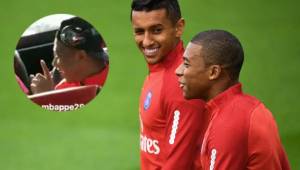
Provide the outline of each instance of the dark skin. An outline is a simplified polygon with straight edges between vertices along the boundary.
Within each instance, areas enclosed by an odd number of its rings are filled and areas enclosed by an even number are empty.
[[[202,45],[196,44],[190,42],[187,47],[183,56],[184,62],[180,65],[178,67],[175,72],[178,77],[179,84],[183,91],[184,97],[187,99],[201,99],[205,101],[208,101],[238,82],[237,80],[232,80],[229,75],[228,71],[221,65],[217,64],[207,64],[203,56]]]
[[[185,22],[183,18],[179,19],[174,25],[167,15],[166,9],[159,9],[157,10],[153,10],[148,12],[144,11],[132,11],[132,26],[134,33],[134,38],[137,45],[140,50],[143,54],[147,63],[150,64],[156,64],[162,61],[171,50],[175,48],[175,47],[179,41],[184,29]]]
[[[54,42],[54,46],[53,50],[54,54],[53,64],[57,69],[66,82],[78,82],[82,81],[88,77],[98,73],[102,71],[105,67],[105,65],[99,61],[89,56],[85,51],[67,47],[60,42],[56,40]],[[43,74],[38,73],[34,76],[32,76],[31,87],[33,94],[39,93],[55,89],[55,85],[53,81],[53,77],[51,73],[43,60],[41,60],[41,66],[43,70]]]

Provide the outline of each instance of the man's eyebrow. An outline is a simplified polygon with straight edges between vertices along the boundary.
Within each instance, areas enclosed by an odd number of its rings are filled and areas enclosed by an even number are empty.
[[[159,23],[157,24],[151,25],[146,27],[146,28],[141,27],[137,26],[133,28],[136,30],[140,30],[151,29],[158,27],[163,27],[163,25]]]
[[[150,28],[157,27],[162,27],[163,25],[159,23],[160,24],[155,24],[150,26]]]
[[[143,30],[143,28],[139,27],[134,27],[134,30]]]

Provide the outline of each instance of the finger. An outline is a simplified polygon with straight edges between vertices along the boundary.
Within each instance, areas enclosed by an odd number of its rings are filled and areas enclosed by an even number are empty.
[[[44,74],[39,73],[38,72],[34,78],[38,79],[38,80],[42,79],[46,79],[46,76],[42,75]]]
[[[37,84],[40,82],[40,78],[36,77],[35,77],[31,80],[31,84],[34,84],[32,83]]]
[[[37,93],[36,86],[37,88],[36,84],[32,83],[30,84],[30,88],[33,94],[36,94]]]
[[[35,75],[31,75],[31,76],[30,79],[31,77],[31,82],[34,81],[39,80],[42,75],[42,74],[39,73]]]
[[[32,74],[29,75],[30,83],[34,77],[34,75]]]
[[[41,60],[40,63],[43,70],[43,73],[46,78],[47,79],[51,79],[51,75],[49,70],[44,60]]]
[[[30,86],[32,88],[36,88],[37,87],[36,83],[31,83]]]
[[[56,71],[56,67],[52,67],[54,68],[50,71],[51,78],[53,79],[54,75]]]
[[[52,75],[54,73],[56,68],[54,66],[50,72]]]

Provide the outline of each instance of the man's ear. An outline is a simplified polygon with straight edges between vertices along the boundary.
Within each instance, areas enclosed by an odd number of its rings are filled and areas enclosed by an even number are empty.
[[[177,22],[175,27],[177,27],[175,29],[176,33],[176,37],[178,37],[178,38],[182,36],[184,30],[185,24],[185,20],[182,18],[180,18]]]
[[[209,71],[210,69],[209,74],[209,80],[215,80],[219,78],[221,74],[222,70],[221,66],[219,65],[213,65],[209,66]]]

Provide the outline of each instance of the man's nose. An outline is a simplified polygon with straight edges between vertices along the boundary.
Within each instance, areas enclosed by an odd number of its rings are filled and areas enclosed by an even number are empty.
[[[175,73],[178,77],[179,77],[183,75],[183,70],[184,70],[183,68],[183,64],[181,64],[176,68]]]
[[[149,32],[146,32],[144,36],[143,42],[143,46],[145,47],[149,47],[149,46],[153,45],[154,42],[152,36]]]

